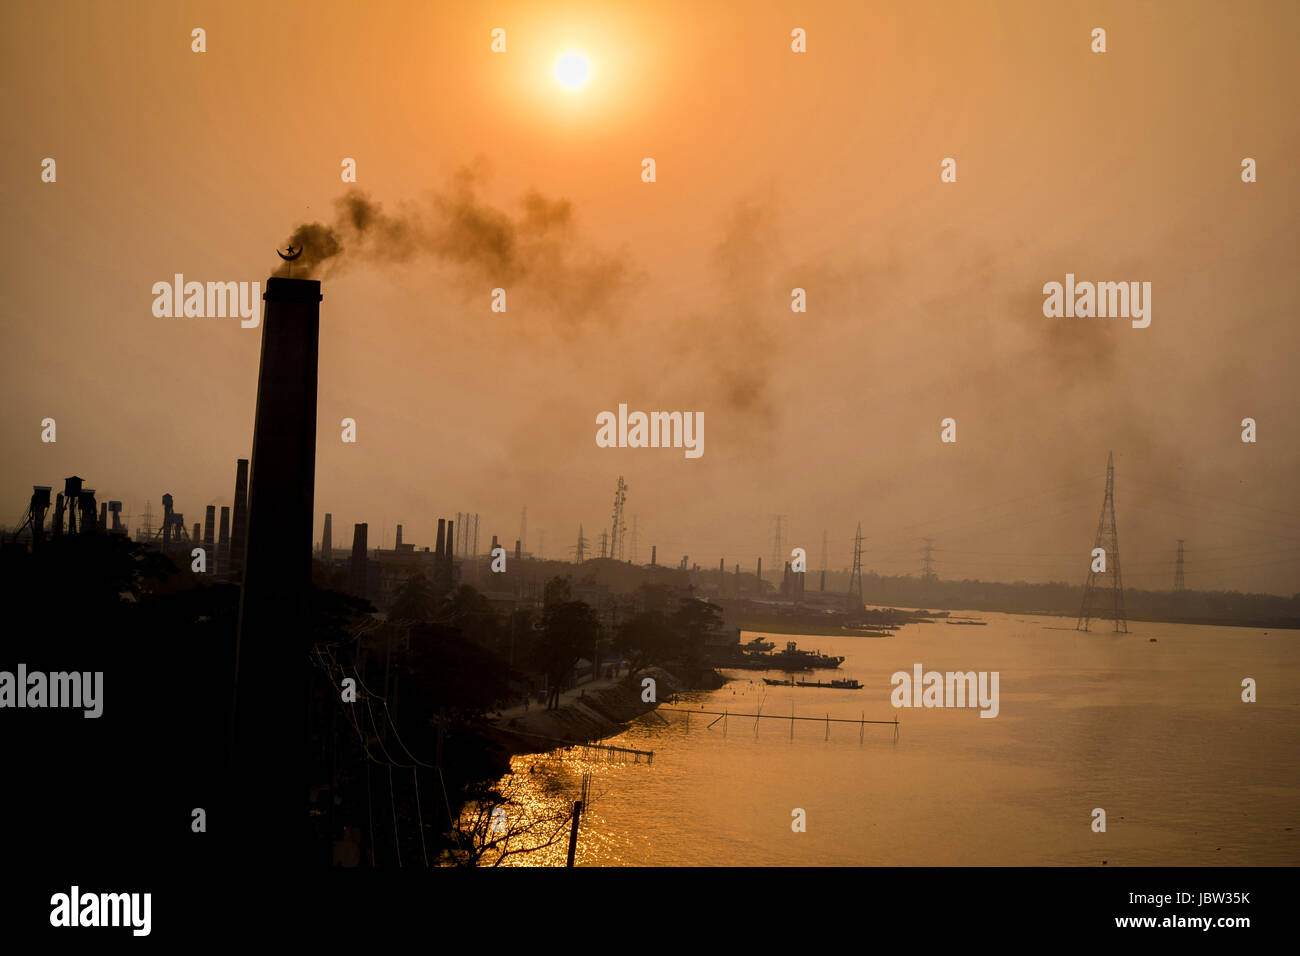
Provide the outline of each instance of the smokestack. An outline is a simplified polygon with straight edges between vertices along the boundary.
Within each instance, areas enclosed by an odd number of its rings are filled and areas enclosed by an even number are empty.
[[[82,525],[81,529],[82,533],[93,533],[96,529],[96,522],[95,493],[93,489],[85,489],[80,492],[79,503]]]
[[[230,549],[229,527],[230,511],[229,505],[220,507],[219,528],[217,546],[217,558],[218,570],[222,575],[228,574]]]
[[[402,541],[402,536],[403,528],[401,524],[397,524],[396,535],[395,550],[401,551]]]
[[[657,560],[657,546],[652,546],[652,550],[650,566],[652,567],[656,566]]]
[[[446,519],[440,518],[438,521],[436,545],[436,554],[440,559],[445,551],[445,543]]]
[[[304,794],[303,742],[307,739],[308,666],[304,652],[309,643],[317,405],[320,281],[270,277],[265,286],[259,375],[246,507],[235,513],[242,544],[242,584],[237,638],[231,779],[235,814],[228,831],[236,838],[236,858],[255,859],[270,871],[288,871],[301,864],[307,849],[303,797],[285,799],[281,794]]]
[[[822,569],[820,573],[820,591],[825,592],[826,574],[825,569]]]
[[[367,581],[366,558],[367,547],[368,527],[366,523],[354,524],[354,537],[351,560],[349,571],[349,586],[352,594],[359,597],[365,597]]]
[[[101,532],[108,530],[108,502],[100,503],[100,510],[98,528]]]
[[[232,511],[232,518],[229,561],[230,579],[236,583],[241,583],[246,551],[247,519],[248,515],[247,506],[248,473],[249,463],[248,459],[238,459],[236,481]]]
[[[171,537],[174,523],[172,510],[173,504],[173,497],[169,494],[162,495],[162,502],[164,511],[163,520],[163,550],[166,554],[170,549]]]
[[[757,561],[757,569],[756,573],[758,589],[759,593],[762,594],[762,559],[760,555]]]
[[[492,552],[495,552],[499,546],[498,541],[498,536],[493,534],[492,541]]]
[[[111,531],[114,533],[125,533],[126,529],[121,525],[120,516],[122,505],[121,501],[109,501],[108,506],[109,512],[111,516]],[[48,494],[46,500],[48,505]]]
[[[325,516],[321,550],[321,555],[322,559],[328,562],[331,558],[332,546],[332,513],[326,513]]]
[[[215,550],[215,505],[206,505],[203,538],[203,546],[208,564],[208,573],[216,574],[217,556]]]
[[[522,556],[522,551],[521,540],[517,539],[515,543],[515,560],[521,560]]]
[[[193,525],[193,533],[191,543],[196,546],[199,544],[200,539],[201,527],[199,522],[195,522]]]
[[[453,546],[455,527],[455,523],[449,519],[446,533],[445,548],[445,554],[446,564],[449,570],[453,566],[454,562],[454,553]]]

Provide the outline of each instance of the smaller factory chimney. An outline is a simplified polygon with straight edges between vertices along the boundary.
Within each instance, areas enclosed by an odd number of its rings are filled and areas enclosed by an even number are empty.
[[[403,525],[397,524],[396,535],[395,550],[398,551],[402,550],[403,536]]]
[[[349,577],[350,589],[355,596],[366,597],[367,583],[367,547],[368,527],[367,523],[356,523],[354,527],[354,536]]]
[[[100,510],[98,528],[101,531],[107,531],[108,527],[108,502],[104,502],[100,504]]]
[[[162,502],[164,511],[162,528],[163,532],[163,553],[169,552],[173,525],[174,525],[173,514],[173,497],[169,494],[162,495]]]
[[[81,513],[82,533],[93,533],[96,529],[95,493],[93,489],[83,489],[78,496],[78,502]]]
[[[321,547],[321,559],[327,562],[331,560],[332,546],[332,513],[325,514],[322,542]]]
[[[518,539],[516,539],[515,546],[515,558],[517,561],[522,559],[522,550],[521,541]]]
[[[224,575],[228,574],[229,568],[230,541],[229,536],[229,528],[230,510],[229,506],[222,506],[220,510],[219,529],[217,543],[217,557],[218,571]]]
[[[214,504],[206,506],[203,533],[203,545],[209,573],[216,573],[215,530],[216,513]]]
[[[445,552],[446,519],[440,518],[438,520],[436,544],[435,554],[441,559]]]
[[[118,501],[110,501],[108,504],[108,509],[111,516],[111,531],[114,533],[125,533],[126,529],[122,525],[120,519],[120,515],[122,507],[122,502]]]
[[[759,593],[762,594],[762,559],[761,556],[757,559],[757,569],[756,573]]]
[[[193,535],[190,543],[195,546],[199,546],[201,531],[201,527],[200,522],[195,522],[193,525]]]
[[[656,566],[657,560],[657,546],[652,546],[651,562],[650,563],[651,567]]]

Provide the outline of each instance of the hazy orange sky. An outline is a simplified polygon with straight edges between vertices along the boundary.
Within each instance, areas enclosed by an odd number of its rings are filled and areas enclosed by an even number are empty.
[[[407,540],[432,546],[437,517],[479,511],[481,550],[494,533],[512,542],[528,505],[528,547],[557,557],[609,525],[615,479],[625,475],[644,562],[656,543],[661,562],[771,561],[773,514],[787,515],[786,546],[805,546],[816,569],[826,528],[832,569],[848,565],[855,522],[862,520],[868,570],[916,572],[922,535],[933,535],[941,577],[1084,581],[1110,448],[1117,458],[1117,515],[1126,584],[1169,588],[1176,538],[1187,539],[1187,585],[1295,593],[1300,570],[1295,354],[1300,7],[1290,3],[701,4],[661,3],[7,3],[3,10],[5,260],[0,495],[7,524],[20,518],[31,488],[77,474],[133,516],[170,491],[189,524],[232,497],[235,459],[250,453],[260,334],[231,319],[156,319],[151,286],[182,272],[188,281],[265,281],[294,226],[332,216],[344,156],[357,159],[358,188],[390,213],[458,238],[466,222],[486,222],[517,243],[504,259],[466,245],[427,252],[414,242],[370,248],[323,273],[316,513],[333,512],[337,542],[363,520],[378,545],[402,522]],[[595,447],[595,415],[623,402],[632,409],[704,411],[706,453]],[[1071,272],[1081,280],[1152,282],[1152,326],[1134,330],[1125,319],[1044,318],[1042,286]],[[586,53],[593,75],[575,92],[556,84],[551,65],[567,49]],[[490,289],[507,288],[508,313],[490,312]],[[357,419],[358,444],[340,442],[341,418]],[[939,421],[956,418],[958,443],[941,444]],[[790,312],[791,288],[807,289],[808,313]],[[940,183],[942,158],[957,159],[958,182]],[[1106,28],[1108,53],[1090,52],[1092,28]],[[1241,182],[1242,157],[1258,161],[1258,183]],[[58,443],[39,441],[44,417],[57,419]],[[1258,443],[1239,440],[1245,416],[1258,420]],[[792,28],[807,30],[807,54],[790,52]],[[57,183],[41,182],[42,158],[57,160]],[[657,183],[641,182],[642,158],[657,160]],[[206,29],[207,52],[191,53],[192,28]],[[490,51],[495,27],[506,29],[507,52]]]

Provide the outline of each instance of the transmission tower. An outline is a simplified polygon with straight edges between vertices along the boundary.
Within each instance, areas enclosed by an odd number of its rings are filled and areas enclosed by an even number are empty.
[[[628,487],[625,483],[623,476],[619,476],[615,490],[612,523],[609,539],[609,550],[607,556],[622,561],[624,556],[624,542],[626,530],[625,512],[625,503]]]
[[[1082,607],[1076,629],[1087,631],[1091,620],[1111,618],[1114,622],[1114,633],[1128,633],[1124,605],[1117,530],[1114,511],[1114,470],[1113,453],[1108,456],[1105,493],[1093,550],[1102,549],[1104,553],[1104,571],[1093,571],[1096,559],[1089,565],[1090,569],[1085,585]]]
[[[579,533],[575,550],[576,563],[581,564],[584,560],[587,543],[584,536],[582,524],[580,526]]]
[[[600,547],[600,557],[605,559],[608,555],[609,532],[602,529]]]
[[[856,596],[857,600],[854,610],[860,610],[864,605],[862,577],[862,542],[861,523],[858,521],[854,542],[854,550],[849,592],[851,596]]]
[[[1185,586],[1184,577],[1184,539],[1178,539],[1177,544],[1177,555],[1174,584],[1174,591],[1179,592],[1183,591]]]
[[[778,569],[781,568],[785,557],[782,550],[782,525],[786,517],[785,515],[774,515],[775,528],[773,542],[773,567]]]
[[[933,539],[928,537],[923,539],[924,545],[922,551],[922,563],[921,576],[922,580],[927,582],[935,580],[937,576],[934,569],[933,560]]]

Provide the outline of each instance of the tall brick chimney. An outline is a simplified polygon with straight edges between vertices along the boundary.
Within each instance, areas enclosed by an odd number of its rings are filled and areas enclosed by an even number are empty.
[[[308,651],[312,643],[310,612],[316,435],[320,281],[271,277],[266,284],[252,453],[248,471],[247,524],[236,653],[236,681],[232,711],[232,833],[239,851],[268,871],[288,872],[302,865],[307,848],[306,775]],[[241,531],[240,512],[236,510],[236,528]]]

